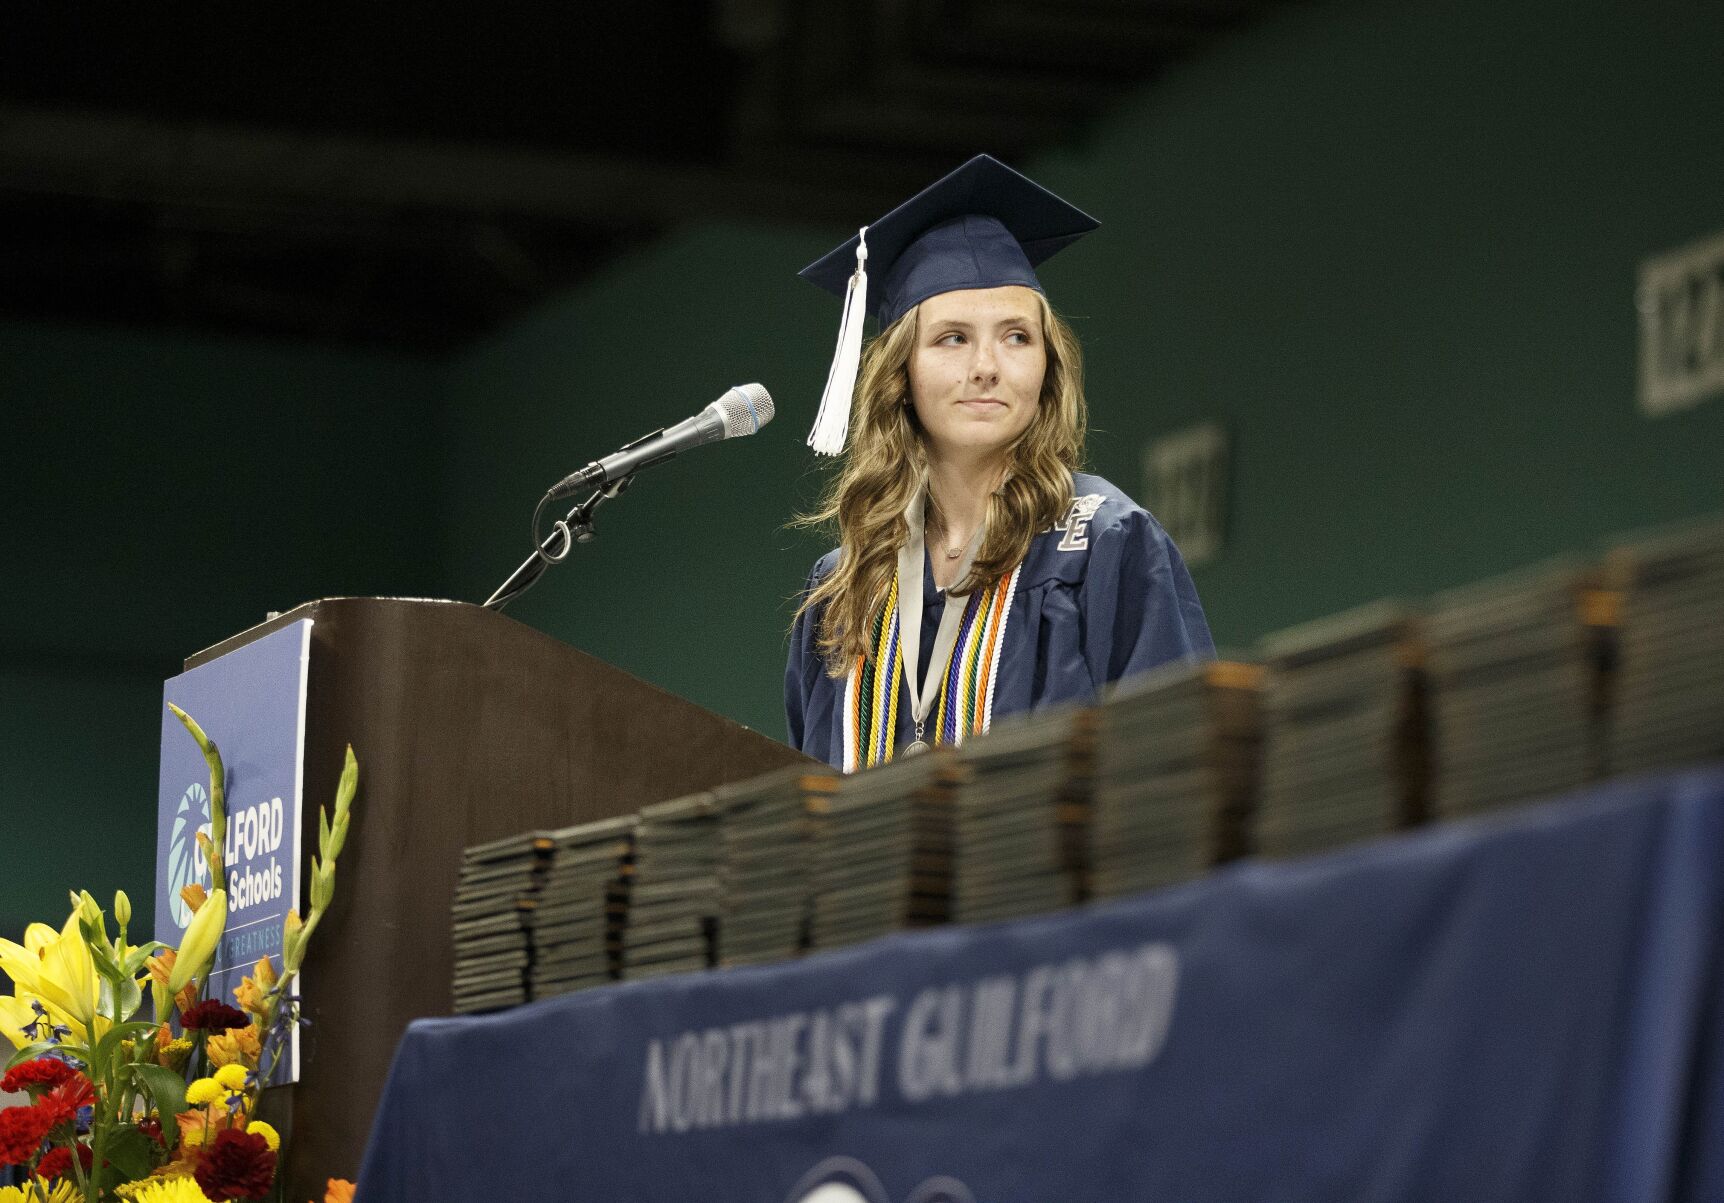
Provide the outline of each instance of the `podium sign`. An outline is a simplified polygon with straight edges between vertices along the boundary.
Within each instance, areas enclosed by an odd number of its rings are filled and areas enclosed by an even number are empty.
[[[271,956],[279,973],[283,926],[289,908],[300,908],[301,818],[311,620],[305,618],[165,682],[164,697],[193,717],[221,750],[226,772],[227,826],[224,853],[229,914],[209,980],[208,997],[233,1004],[233,990],[261,956]],[[177,946],[192,916],[179,891],[192,882],[213,890],[208,866],[196,843],[196,831],[211,831],[208,768],[195,741],[164,704],[158,802],[155,938]],[[297,1031],[281,1060],[275,1082],[298,1080]]]

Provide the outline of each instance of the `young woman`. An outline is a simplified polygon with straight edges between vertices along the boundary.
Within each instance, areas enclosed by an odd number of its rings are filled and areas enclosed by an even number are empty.
[[[840,546],[816,563],[797,615],[785,679],[790,742],[848,772],[985,731],[996,718],[1060,702],[1091,699],[1101,685],[1173,660],[1214,654],[1197,592],[1176,549],[1152,516],[1103,478],[1080,473],[1086,418],[1079,345],[1043,297],[1032,266],[1096,226],[1092,219],[993,159],[980,155],[802,273],[848,300],[839,354],[811,443],[834,452],[851,436],[844,463],[812,523],[835,525]],[[884,282],[872,311],[883,327],[856,367],[846,371],[846,341],[856,344],[871,270]]]

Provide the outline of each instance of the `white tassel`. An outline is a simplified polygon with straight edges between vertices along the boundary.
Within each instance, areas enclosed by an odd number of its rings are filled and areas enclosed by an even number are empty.
[[[867,226],[859,231],[856,270],[849,282],[842,314],[838,343],[814,426],[808,438],[808,445],[819,455],[835,456],[842,453],[847,438],[854,392],[858,375],[864,324],[867,311],[868,280],[866,270],[867,249],[865,237]]]

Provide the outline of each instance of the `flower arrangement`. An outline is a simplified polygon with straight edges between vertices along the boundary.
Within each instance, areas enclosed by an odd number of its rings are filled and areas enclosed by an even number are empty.
[[[22,944],[0,939],[0,967],[13,983],[11,995],[0,994],[0,1033],[13,1045],[0,1090],[27,1095],[29,1102],[0,1110],[0,1167],[22,1167],[25,1185],[0,1187],[0,1203],[203,1203],[280,1197],[280,1137],[257,1113],[259,1101],[301,1016],[293,986],[313,932],[333,899],[336,863],[348,831],[358,780],[358,764],[349,746],[333,807],[320,809],[319,851],[312,861],[310,910],[303,921],[295,910],[286,916],[279,970],[269,956],[259,959],[228,1002],[205,995],[228,912],[224,882],[225,772],[218,747],[188,714],[169,705],[203,752],[210,771],[211,832],[196,835],[216,889],[188,885],[180,894],[194,914],[177,949],[155,941],[133,945],[127,938],[133,910],[125,891],[116,892],[110,918],[87,891],[71,895],[72,911],[58,931],[43,923],[29,925]],[[331,1179],[325,1203],[351,1203],[352,1184]],[[138,1018],[148,989],[155,1018]]]

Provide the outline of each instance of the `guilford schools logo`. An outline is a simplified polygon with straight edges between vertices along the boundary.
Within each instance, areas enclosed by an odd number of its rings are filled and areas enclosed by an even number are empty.
[[[209,886],[208,865],[197,844],[196,835],[199,830],[208,828],[211,823],[210,802],[206,787],[194,781],[186,790],[179,801],[170,836],[167,868],[172,917],[182,931],[189,923],[193,913],[180,895],[182,888],[193,883]]]

